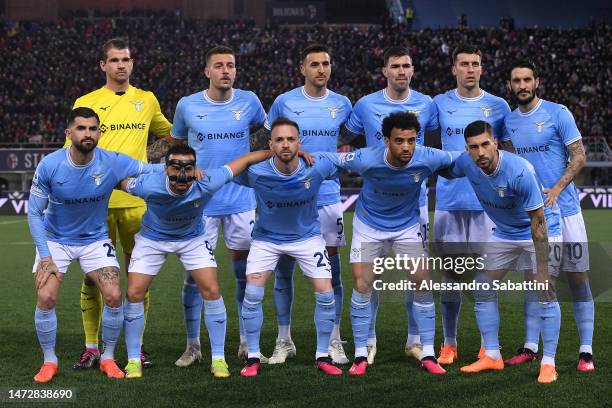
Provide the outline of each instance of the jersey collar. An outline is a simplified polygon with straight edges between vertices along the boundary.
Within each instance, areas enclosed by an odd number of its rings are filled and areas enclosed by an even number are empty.
[[[293,176],[299,172],[301,170],[302,166],[302,162],[300,159],[298,162],[298,166],[292,173],[288,174],[283,173],[278,170],[275,165],[274,161],[274,157],[271,157],[269,160],[270,165],[275,173],[280,176],[285,177],[289,177]]]
[[[329,89],[326,89],[326,91],[324,95],[319,97],[315,97],[308,95],[306,91],[304,86],[303,86],[300,88],[303,96],[307,99],[311,101],[321,101],[326,100],[329,95]]]
[[[459,94],[457,89],[455,87],[454,92],[455,96],[459,99],[468,102],[474,102],[479,100],[483,98],[485,94],[485,91],[481,89],[481,91],[480,95],[477,96],[472,98],[463,97]]]
[[[70,154],[70,147],[66,147],[66,156],[69,164],[73,167],[80,169],[86,168],[92,165],[96,157],[96,148],[94,148],[92,157],[91,161],[86,164],[82,165],[75,164],[72,160]]]
[[[233,101],[235,94],[236,89],[232,89],[231,97],[228,99],[224,101],[216,101],[211,99],[207,94],[206,90],[202,91],[203,98],[209,103],[216,105],[224,105],[228,104]]]
[[[391,103],[396,104],[402,104],[406,103],[410,100],[411,96],[412,93],[410,88],[408,89],[408,93],[407,97],[401,100],[396,100],[391,98],[388,94],[386,89],[385,87],[382,91],[383,96],[385,100]]]
[[[521,109],[517,108],[517,110],[519,115],[525,117],[527,117],[533,115],[540,107],[543,101],[543,99],[540,99],[534,108],[533,108],[529,111],[524,113],[519,110]]]

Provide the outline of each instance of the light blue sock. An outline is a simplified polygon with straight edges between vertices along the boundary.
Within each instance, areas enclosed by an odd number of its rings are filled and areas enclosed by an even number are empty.
[[[57,328],[57,320],[55,308],[48,310],[43,310],[36,307],[35,312],[35,326],[40,346],[41,346],[44,356],[44,362],[51,362],[58,365],[58,360],[55,351]]]
[[[430,348],[426,346],[431,346],[431,355],[433,356],[433,348],[435,336],[435,305],[433,301],[433,293],[429,291],[425,292],[418,291],[414,293],[413,311],[415,319],[418,325],[419,334],[424,350]]]
[[[144,301],[132,303],[125,299],[124,306],[124,314],[125,338],[128,356],[128,359],[139,359],[141,351],[141,338],[145,323],[144,322]]]
[[[475,309],[476,319],[483,341],[483,345],[488,354],[499,354],[499,313],[497,301],[497,293],[491,289],[489,290],[476,290],[474,294],[475,298]],[[492,279],[481,273],[478,273],[475,280],[477,284],[481,284],[485,282],[492,286]]]
[[[540,330],[540,304],[538,300],[538,296],[537,291],[526,291],[525,294],[524,313],[525,323],[525,344],[539,344]],[[537,352],[537,349],[531,351]]]
[[[543,302],[539,303],[540,308],[541,330],[543,349],[543,355],[554,359],[556,352],[559,337],[560,329],[561,315],[559,303],[556,300],[551,302]]]
[[[332,279],[332,284],[334,293],[335,307],[335,317],[334,322],[336,325],[340,325],[343,305],[343,289],[341,277],[341,266],[339,253],[335,255],[329,257],[331,265]]]
[[[413,313],[414,292],[409,289],[406,293],[405,300],[404,304],[406,312],[408,324],[407,336],[410,338],[415,336],[419,336],[419,329],[418,324]]]
[[[119,339],[124,321],[123,306],[115,307],[110,307],[105,304],[103,309],[101,322],[102,324],[102,333],[101,337],[104,345],[104,350],[100,358],[101,361],[114,358],[114,349]]]
[[[335,300],[333,291],[328,291],[326,292],[315,292],[315,306],[314,317],[317,336],[317,358],[325,356],[328,356],[328,347],[334,324],[335,312]]]
[[[200,331],[201,319],[203,300],[199,288],[187,270],[185,273],[185,278],[182,290],[182,299],[185,323],[187,335],[188,339],[200,339]]]
[[[291,322],[291,313],[292,309],[294,288],[293,279],[293,274],[295,266],[295,261],[287,256],[281,256],[275,270],[274,295],[274,300],[278,326],[290,326]]]
[[[594,325],[594,304],[590,287],[589,281],[587,280],[577,285],[572,285],[570,280],[570,288],[572,293],[574,317],[578,330],[580,342],[581,350],[592,354],[592,344]]]
[[[371,293],[370,302],[370,311],[368,336],[366,337],[369,339],[376,339],[376,322],[378,310],[379,302],[379,294],[377,290],[373,290]]]
[[[261,328],[263,323],[263,315],[262,302],[264,297],[265,287],[247,283],[246,286],[244,299],[242,307],[242,316],[243,326],[247,340],[248,354],[249,357],[259,357],[260,351],[259,341],[260,341]]]
[[[205,322],[209,335],[211,347],[211,353],[212,359],[224,358],[224,347],[226,335],[227,314],[222,296],[218,299],[214,300],[204,300],[204,312]]]
[[[243,300],[245,296],[246,278],[246,265],[247,261],[245,260],[232,260],[233,269],[236,279],[236,298],[238,315],[239,327],[239,333],[241,337],[245,336],[245,331],[243,325],[243,320],[241,314],[243,304]]]
[[[361,293],[353,289],[351,300],[350,314],[355,345],[355,357],[363,356],[367,356],[367,345],[368,333],[370,325],[371,309],[371,302],[372,292]]]
[[[444,337],[455,344],[444,344],[448,346],[456,346],[457,331],[458,323],[462,300],[461,291],[452,290],[442,291],[441,298],[441,311]],[[450,282],[453,280],[445,280],[445,282]]]

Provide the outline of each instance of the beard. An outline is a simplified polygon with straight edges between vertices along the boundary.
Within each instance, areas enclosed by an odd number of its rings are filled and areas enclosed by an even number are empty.
[[[514,98],[519,105],[527,105],[531,103],[536,96],[536,95],[535,91],[529,91],[530,95],[528,97],[524,99],[520,99],[517,93],[514,93]]]
[[[97,141],[93,139],[85,139],[78,143],[74,143],[73,141],[73,146],[80,152],[84,154],[88,154],[90,152],[94,150],[97,145]],[[84,140],[91,140],[92,142],[91,147],[87,147],[82,144]]]

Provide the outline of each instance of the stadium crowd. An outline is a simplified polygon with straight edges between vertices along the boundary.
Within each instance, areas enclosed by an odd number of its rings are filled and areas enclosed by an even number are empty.
[[[612,140],[605,130],[610,128],[612,117],[610,59],[612,26],[568,30],[533,28],[510,30],[506,28],[447,28],[415,32],[394,24],[378,26],[256,26],[252,21],[199,21],[182,19],[180,14],[149,13],[92,19],[77,15],[54,22],[5,22],[0,34],[0,118],[0,145],[60,143],[64,138],[65,117],[77,97],[103,85],[103,74],[97,66],[100,44],[110,37],[123,36],[129,38],[135,63],[134,86],[154,91],[166,116],[172,118],[176,104],[180,97],[205,87],[203,55],[213,44],[223,44],[234,48],[238,55],[237,87],[253,90],[260,98],[267,110],[277,95],[302,83],[299,67],[299,51],[309,43],[320,42],[331,47],[334,67],[330,88],[349,97],[353,103],[362,96],[386,85],[380,71],[382,51],[390,45],[408,45],[416,67],[412,87],[432,96],[454,87],[454,79],[450,73],[450,52],[459,42],[468,42],[479,46],[483,52],[484,73],[480,83],[483,89],[509,99],[505,85],[507,64],[519,55],[532,58],[541,69],[540,96],[567,105],[574,115],[583,134],[587,136],[606,136],[610,145]]]

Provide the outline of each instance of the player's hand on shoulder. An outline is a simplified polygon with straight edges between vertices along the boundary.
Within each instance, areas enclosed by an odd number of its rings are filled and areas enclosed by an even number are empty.
[[[196,166],[195,172],[195,176],[198,181],[203,179],[205,174],[205,171],[197,167]]]
[[[314,158],[307,152],[302,150],[299,150],[298,153],[299,157],[302,157],[306,162],[308,166],[312,166],[315,162]]]
[[[35,278],[36,289],[39,289],[43,287],[51,276],[55,276],[59,280],[61,280],[62,276],[53,260],[51,256],[40,259],[37,268]]]

